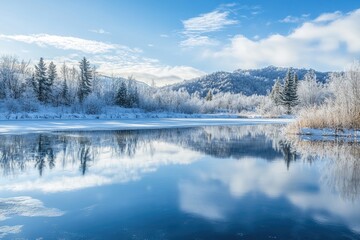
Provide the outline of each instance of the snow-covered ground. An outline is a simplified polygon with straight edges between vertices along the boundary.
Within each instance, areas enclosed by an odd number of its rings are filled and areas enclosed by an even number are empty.
[[[338,129],[326,128],[320,129],[306,128],[302,128],[299,133],[301,140],[316,141],[332,141],[339,140],[347,142],[359,141],[360,139],[360,130],[348,129]]]
[[[21,111],[12,113],[2,108],[0,103],[0,120],[22,120],[29,119],[27,120],[50,119],[62,119],[66,120],[75,119],[102,119],[106,120],[111,119],[123,119],[146,118],[238,118],[240,114],[232,113],[228,113],[224,112],[208,114],[198,113],[189,114],[166,111],[146,111],[142,109],[136,108],[125,108],[114,106],[102,106],[101,113],[95,114],[86,114],[83,109],[73,109],[70,107],[60,107],[42,106],[38,111],[34,112],[29,112]],[[258,117],[254,112],[245,112],[240,115],[245,115],[248,117]]]
[[[132,119],[104,120],[100,119],[64,120],[60,119],[54,120],[0,120],[0,134],[20,134],[34,132],[61,131],[69,131],[80,130],[84,131],[103,130],[124,130],[147,129],[177,128],[184,127],[209,126],[234,125],[244,125],[267,124],[286,124],[295,120],[291,119],[269,119],[255,118],[251,119],[243,118],[136,118]]]

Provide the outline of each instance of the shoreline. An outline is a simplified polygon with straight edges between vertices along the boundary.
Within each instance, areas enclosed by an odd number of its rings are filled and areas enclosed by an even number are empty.
[[[43,132],[68,131],[90,131],[113,130],[130,130],[153,129],[176,128],[181,128],[207,126],[232,126],[267,124],[287,124],[293,122],[295,119],[275,118],[136,118],[132,119],[109,119],[105,120],[101,119],[45,119],[4,120],[0,120],[0,135],[11,134],[40,133]]]
[[[298,132],[296,133],[302,141],[334,141],[355,142],[360,141],[360,130],[356,129],[349,129],[323,128],[319,129],[315,128],[300,128]]]

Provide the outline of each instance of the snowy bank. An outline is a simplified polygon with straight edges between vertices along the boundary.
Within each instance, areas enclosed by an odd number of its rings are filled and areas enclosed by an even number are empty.
[[[348,142],[359,141],[360,139],[360,130],[348,129],[344,129],[324,128],[320,129],[308,128],[301,128],[298,134],[300,135],[300,139],[302,140],[315,141],[333,141],[338,140]]]
[[[142,119],[138,118],[136,119],[106,120],[97,119],[95,120],[88,119],[80,120],[5,120],[0,120],[0,134],[20,134],[34,132],[61,131],[76,131],[80,130],[83,131],[106,130],[126,130],[149,129],[176,128],[206,126],[241,125],[270,124],[286,124],[292,122],[294,119],[265,119],[225,118],[146,118]]]

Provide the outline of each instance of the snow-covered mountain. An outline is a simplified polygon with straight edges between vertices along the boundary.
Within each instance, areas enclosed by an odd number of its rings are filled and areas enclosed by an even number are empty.
[[[259,69],[242,70],[240,69],[233,72],[227,72],[221,71],[206,75],[202,77],[167,86],[164,88],[169,88],[176,91],[182,89],[183,89],[192,94],[199,91],[200,96],[204,97],[211,88],[214,94],[219,92],[242,93],[245,95],[250,95],[254,94],[263,95],[270,91],[274,83],[277,78],[283,79],[288,71],[288,68],[282,68],[271,66],[265,68]],[[330,72],[323,72],[315,71],[318,81],[325,82]],[[303,79],[304,76],[310,69],[300,69],[292,68],[292,70],[296,72],[300,80]]]

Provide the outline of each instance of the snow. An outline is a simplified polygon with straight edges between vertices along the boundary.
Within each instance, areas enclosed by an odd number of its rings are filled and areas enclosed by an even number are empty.
[[[308,128],[302,128],[299,133],[301,140],[312,141],[332,141],[339,140],[347,142],[359,141],[360,139],[360,130],[348,129],[344,129],[324,128],[320,129]]]
[[[108,120],[96,119],[68,120],[57,119],[49,120],[0,120],[0,134],[21,134],[35,132],[64,131],[76,131],[113,130],[125,130],[148,129],[177,128],[181,128],[203,126],[245,125],[266,124],[286,124],[295,120],[291,119],[266,119],[256,118],[252,119],[238,118],[140,118],[135,119],[128,119]]]

